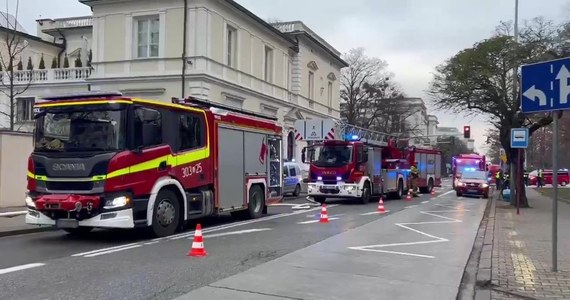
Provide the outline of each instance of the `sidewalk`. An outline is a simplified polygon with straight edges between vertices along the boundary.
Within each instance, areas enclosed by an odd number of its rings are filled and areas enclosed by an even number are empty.
[[[532,208],[520,210],[520,215],[516,215],[516,209],[509,206],[507,202],[496,200],[489,219],[488,229],[494,232],[493,239],[491,282],[491,300],[512,299],[570,299],[570,205],[564,202],[559,201],[558,249],[558,273],[552,272],[551,253],[552,199],[542,195],[533,188],[527,188],[527,197]]]
[[[42,227],[30,225],[25,224],[25,214],[27,211],[26,207],[13,207],[9,208],[0,208],[0,237],[21,234],[37,232],[49,230],[52,229],[49,227]]]

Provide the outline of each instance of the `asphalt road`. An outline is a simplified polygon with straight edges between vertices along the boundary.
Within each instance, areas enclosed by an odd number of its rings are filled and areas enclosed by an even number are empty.
[[[62,232],[48,232],[0,238],[0,299],[172,299],[209,284],[306,247],[338,234],[433,200],[432,195],[424,195],[411,201],[393,200],[384,202],[389,213],[381,215],[374,214],[378,203],[359,205],[344,201],[327,201],[330,224],[317,223],[320,207],[300,209],[294,204],[307,204],[303,199],[290,199],[284,204],[270,207],[268,216],[258,220],[236,221],[228,216],[203,220],[205,246],[208,256],[204,258],[186,257],[193,235],[192,224],[189,231],[167,238],[153,239],[135,231],[98,231],[85,238],[71,237]],[[448,188],[437,192],[447,192]]]

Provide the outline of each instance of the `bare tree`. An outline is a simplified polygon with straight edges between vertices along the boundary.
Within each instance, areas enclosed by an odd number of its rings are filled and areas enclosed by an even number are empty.
[[[16,0],[16,6],[13,20],[10,19],[8,13],[9,9],[8,4],[9,1],[6,2],[6,13],[4,16],[6,20],[6,28],[0,34],[0,39],[4,46],[4,51],[0,51],[0,62],[2,69],[6,71],[2,74],[0,82],[2,86],[0,92],[8,97],[8,103],[3,105],[8,106],[8,112],[0,109],[0,114],[9,118],[9,128],[11,131],[15,130],[15,126],[17,119],[17,97],[25,92],[30,87],[33,77],[33,70],[28,70],[24,71],[14,72],[15,66],[23,61],[22,55],[29,43],[22,37],[18,31],[18,21],[19,0]]]
[[[392,81],[393,74],[386,71],[387,63],[379,58],[369,57],[365,55],[364,48],[354,48],[343,56],[349,65],[349,67],[342,70],[341,79],[341,98],[342,116],[348,123],[362,127],[385,132],[395,132],[387,129],[404,119],[400,115],[405,114],[397,104],[397,101],[404,99],[404,95],[400,90],[399,86]],[[398,118],[398,122],[394,121]]]

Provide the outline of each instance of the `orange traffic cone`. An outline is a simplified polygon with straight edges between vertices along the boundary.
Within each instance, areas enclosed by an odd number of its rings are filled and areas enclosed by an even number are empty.
[[[322,223],[328,223],[329,221],[327,211],[326,204],[322,204],[322,206],[320,218],[319,222]]]
[[[384,213],[386,212],[383,201],[382,196],[380,196],[378,207],[378,213]]]
[[[409,188],[408,193],[405,200],[408,201],[412,201],[412,197],[411,194],[412,190],[410,189]]]
[[[433,196],[437,195],[436,194],[435,189],[432,189],[431,194]]]
[[[200,224],[197,224],[195,232],[191,250],[188,252],[187,256],[200,257],[206,256],[208,254],[207,253],[204,248],[203,238],[202,233],[202,229]]]

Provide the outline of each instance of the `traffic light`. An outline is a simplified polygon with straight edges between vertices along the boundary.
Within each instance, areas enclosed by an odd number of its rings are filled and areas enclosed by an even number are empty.
[[[463,131],[465,140],[466,139],[470,139],[470,126],[464,126],[464,130]]]

